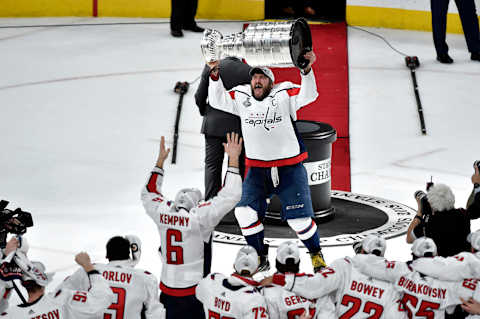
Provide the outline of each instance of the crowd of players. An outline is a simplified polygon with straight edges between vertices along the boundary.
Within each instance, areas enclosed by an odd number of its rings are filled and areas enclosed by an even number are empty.
[[[316,99],[318,95],[311,67],[316,58],[312,51],[305,54],[306,67],[301,70],[302,86],[286,82],[274,86],[274,74],[267,68],[252,68],[249,72],[251,83],[226,92],[221,79],[218,60],[208,64],[208,99],[215,107],[239,116],[242,120],[242,132],[247,141],[245,151],[249,172],[243,183],[240,174],[240,160],[243,140],[238,133],[227,133],[223,148],[228,157],[228,166],[222,187],[215,196],[202,201],[202,192],[193,188],[180,189],[173,202],[162,195],[162,186],[165,175],[164,164],[170,152],[162,136],[157,160],[141,192],[141,199],[146,212],[157,226],[160,238],[161,277],[159,282],[150,272],[135,268],[141,256],[141,239],[134,235],[112,237],[106,244],[107,264],[92,264],[89,255],[82,251],[74,259],[82,267],[49,293],[44,290],[52,278],[41,262],[31,262],[27,257],[28,243],[21,237],[12,237],[4,248],[0,272],[0,318],[29,319],[68,319],[72,318],[127,319],[241,319],[279,318],[283,319],[336,318],[465,318],[466,314],[455,310],[458,305],[471,314],[470,319],[480,314],[480,231],[470,233],[470,219],[480,218],[480,165],[476,164],[472,180],[474,190],[465,210],[455,210],[453,192],[445,185],[435,185],[424,197],[418,196],[419,210],[408,230],[407,242],[412,242],[412,260],[407,262],[388,261],[384,257],[387,242],[381,237],[370,235],[354,246],[356,255],[335,260],[328,266],[324,261],[313,213],[306,175],[302,162],[308,154],[293,124],[298,110]],[[286,241],[277,248],[275,273],[269,276],[268,246],[264,244],[263,220],[266,209],[266,198],[276,193],[282,200],[282,216],[308,250],[312,261],[313,275],[299,273],[300,253],[296,242]],[[234,209],[236,218],[248,245],[240,248],[233,263],[233,275],[211,273],[212,237],[215,228],[226,215]],[[249,117],[264,109],[266,113],[259,128]],[[14,289],[22,301],[20,305],[8,304]],[[14,283],[19,279],[27,292],[26,298]]]
[[[256,250],[248,245],[240,248],[233,263],[233,275],[210,273],[207,251],[214,228],[241,198],[241,179],[238,173],[238,163],[242,140],[237,134],[228,135],[224,148],[230,159],[224,185],[216,197],[206,202],[192,189],[181,190],[172,202],[161,195],[164,173],[163,165],[169,153],[162,136],[157,162],[142,191],[142,199],[147,213],[157,225],[160,233],[162,269],[160,285],[153,274],[135,267],[141,256],[141,239],[133,235],[112,237],[106,244],[107,264],[92,264],[87,253],[82,252],[75,256],[75,261],[82,267],[49,293],[44,292],[52,277],[41,263],[27,259],[28,243],[13,236],[7,243],[0,271],[2,280],[1,318],[30,319],[91,318],[115,319],[128,318],[204,318],[209,319],[250,318],[254,319],[267,318],[445,318],[458,305],[471,314],[468,318],[480,318],[480,287],[478,283],[480,276],[480,231],[473,232],[467,237],[472,249],[450,257],[437,257],[437,244],[426,236],[414,239],[412,247],[412,260],[407,262],[389,261],[384,258],[386,243],[383,238],[371,234],[354,245],[355,256],[340,258],[314,274],[299,273],[300,251],[295,241],[286,241],[277,248],[274,274],[258,273],[260,258]],[[19,279],[28,294],[21,305],[9,305],[8,301],[14,288],[13,279]],[[471,205],[478,205],[480,189],[475,188]],[[478,166],[471,181],[480,181]]]

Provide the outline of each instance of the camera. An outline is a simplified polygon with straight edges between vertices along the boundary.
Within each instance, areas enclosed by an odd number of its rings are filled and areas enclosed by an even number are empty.
[[[415,199],[419,201],[420,203],[420,208],[423,216],[428,216],[432,215],[432,210],[427,198],[427,194],[423,191],[421,190],[417,190],[414,194]],[[428,187],[429,188],[432,186]]]
[[[5,208],[8,206],[9,202],[5,200],[0,200],[0,248],[5,248],[6,244],[7,234],[10,233],[14,234],[19,235],[26,233],[28,227],[33,226],[33,222],[31,213],[24,211],[20,208],[18,208],[12,211],[12,210]]]

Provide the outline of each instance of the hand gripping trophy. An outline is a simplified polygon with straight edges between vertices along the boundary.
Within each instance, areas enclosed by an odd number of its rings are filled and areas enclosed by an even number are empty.
[[[248,64],[252,66],[267,66],[288,67],[295,66],[303,70],[308,65],[309,61],[304,58],[304,54],[312,50],[312,41],[310,29],[305,19],[301,18],[293,21],[281,22],[264,22],[251,24],[242,32],[223,36],[219,31],[210,29],[205,29],[201,43],[201,50],[207,62],[217,61],[226,57],[236,57],[241,59],[245,59]]]

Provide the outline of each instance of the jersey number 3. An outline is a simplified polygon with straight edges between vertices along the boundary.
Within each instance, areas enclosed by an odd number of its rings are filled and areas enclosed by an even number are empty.
[[[124,317],[125,305],[126,296],[126,292],[124,288],[112,287],[110,288],[117,297],[117,299],[116,303],[112,303],[109,307],[108,309],[110,310],[114,310],[115,311],[115,315],[113,318],[111,314],[104,314],[104,319],[123,319]]]

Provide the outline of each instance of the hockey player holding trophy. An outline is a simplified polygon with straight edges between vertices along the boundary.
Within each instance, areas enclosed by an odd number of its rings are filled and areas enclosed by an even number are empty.
[[[316,84],[312,66],[316,59],[312,46],[310,30],[305,20],[300,19],[296,21],[252,24],[244,32],[223,37],[217,30],[205,30],[201,45],[202,51],[211,70],[209,89],[209,102],[212,107],[240,116],[246,152],[246,164],[250,168],[243,184],[242,197],[235,210],[236,218],[247,243],[255,248],[260,258],[259,271],[269,270],[268,253],[268,246],[264,244],[264,229],[263,222],[267,207],[267,199],[276,193],[282,204],[282,217],[297,234],[307,248],[311,256],[314,271],[318,271],[326,266],[321,250],[319,238],[313,212],[306,170],[302,163],[308,156],[302,139],[294,125],[299,109],[315,101],[318,96]],[[245,58],[248,64],[255,67],[250,71],[251,79],[250,84],[238,86],[227,92],[218,73],[218,60],[225,56],[234,56]],[[301,86],[287,81],[275,84],[274,73],[265,65],[296,66],[301,70]]]

